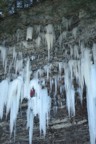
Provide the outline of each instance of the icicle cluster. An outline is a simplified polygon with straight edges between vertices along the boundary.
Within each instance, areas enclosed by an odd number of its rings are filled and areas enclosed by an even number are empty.
[[[40,123],[40,134],[42,134],[42,130],[45,137],[46,133],[46,126],[48,126],[49,115],[50,111],[51,103],[51,98],[49,97],[47,87],[46,87],[42,89],[42,84],[41,86],[40,81],[38,78],[30,80],[30,73],[31,75],[30,66],[30,60],[28,57],[25,68],[22,72],[21,70],[21,72],[17,78],[12,81],[11,81],[8,79],[3,80],[0,84],[0,95],[1,99],[0,104],[0,117],[2,120],[3,116],[3,112],[6,105],[6,116],[10,113],[10,133],[11,135],[15,127],[16,123],[16,121],[19,109],[20,102],[22,102],[23,98],[27,98],[28,100],[27,120],[27,128],[29,128],[29,143],[32,144],[32,137],[34,121],[34,117],[37,115],[38,115]],[[31,98],[30,95],[30,91],[32,88],[33,86],[35,90],[35,97]],[[45,87],[45,82],[43,79],[42,83]],[[24,74],[25,73],[27,74]]]
[[[75,101],[76,93],[78,93],[82,105],[84,85],[86,88],[87,109],[88,113],[88,120],[90,136],[90,140],[91,144],[96,144],[96,44],[93,44],[92,49],[85,48],[83,43],[80,43],[79,46],[69,44],[66,49],[63,41],[67,40],[67,33],[71,23],[71,20],[66,20],[65,25],[66,31],[62,32],[62,34],[60,30],[60,35],[58,39],[60,48],[64,49],[64,53],[67,59],[62,61],[56,62],[52,64],[47,64],[42,68],[40,68],[36,71],[33,74],[30,67],[30,59],[33,60],[35,59],[35,56],[28,58],[23,59],[22,53],[17,53],[14,46],[13,53],[13,59],[10,63],[7,71],[7,65],[8,59],[6,58],[7,54],[7,50],[4,46],[0,46],[1,58],[3,66],[5,70],[5,74],[10,74],[13,67],[15,72],[13,79],[9,80],[9,78],[4,80],[0,82],[0,95],[1,99],[0,104],[0,118],[3,119],[3,111],[6,106],[6,116],[10,111],[10,133],[12,134],[13,130],[15,126],[20,104],[24,98],[28,98],[27,121],[27,128],[29,128],[29,143],[32,144],[32,138],[34,122],[34,116],[38,115],[40,123],[40,134],[42,134],[42,130],[45,137],[46,132],[46,127],[48,123],[50,108],[51,98],[49,97],[49,93],[52,93],[55,100],[54,105],[58,107],[57,103],[64,92],[66,93],[66,105],[68,112],[69,116],[75,116]],[[50,51],[53,47],[55,36],[53,26],[50,24],[45,27],[46,35],[44,32],[40,32],[40,26],[36,26],[36,34],[38,34],[37,38],[34,41],[36,47],[39,48],[43,42],[48,49],[48,60],[50,60]],[[21,42],[24,48],[32,48],[32,43],[29,45],[28,41],[33,40],[33,28],[28,26],[27,31],[26,40]],[[72,29],[72,35],[76,41],[77,35],[77,28]],[[35,97],[30,98],[30,91],[33,86],[35,90]],[[30,80],[32,73],[34,78]],[[57,70],[52,72],[55,68]],[[18,42],[19,40],[19,34],[18,36]],[[53,78],[51,74],[54,74]],[[74,80],[75,82],[77,84],[74,84]],[[26,63],[24,66],[24,62]],[[70,57],[69,55],[70,52]],[[49,90],[48,88],[49,85]]]
[[[40,123],[40,134],[43,134],[41,133],[43,130],[44,137],[46,134],[46,125],[48,125],[48,122],[50,109],[51,104],[50,106],[51,101],[50,96],[49,98],[48,93],[46,88],[44,89],[43,90],[39,84],[39,82],[38,79],[32,79],[34,80],[30,81],[30,88],[33,87],[34,87],[36,93],[34,98],[29,99],[28,105],[27,116],[27,126],[29,129],[29,136],[30,144],[32,143],[32,136],[33,130],[32,132],[33,126],[34,116],[38,115]]]

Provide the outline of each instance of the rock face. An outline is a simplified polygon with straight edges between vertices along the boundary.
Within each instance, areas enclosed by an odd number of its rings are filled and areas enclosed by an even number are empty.
[[[15,71],[16,71],[13,64],[13,52],[14,46],[17,54],[17,59],[20,60],[22,54],[23,62],[23,66],[24,66],[28,57],[30,58],[31,65],[30,67],[33,73],[32,72],[31,79],[35,76],[32,74],[41,69],[44,70],[44,66],[48,65],[52,65],[51,72],[49,75],[50,79],[55,78],[60,74],[59,67],[60,62],[67,62],[71,59],[79,60],[75,55],[76,52],[74,46],[78,47],[82,44],[89,49],[91,49],[93,44],[96,40],[96,18],[94,18],[96,13],[93,5],[89,3],[90,7],[90,12],[93,8],[94,14],[90,13],[85,9],[78,3],[72,3],[72,9],[70,2],[65,0],[65,1],[54,0],[52,1],[46,1],[43,3],[38,4],[38,5],[27,10],[18,12],[18,14],[11,16],[0,22],[0,42],[3,47],[6,47],[7,60],[7,64],[6,71],[2,63],[2,57],[0,57],[0,76],[1,80],[8,76],[13,79],[18,75],[14,75]],[[81,104],[77,93],[75,103],[76,115],[69,117],[68,112],[66,106],[66,96],[64,90],[61,97],[59,90],[57,88],[57,99],[54,97],[55,85],[50,93],[49,78],[47,80],[47,72],[45,72],[40,76],[46,79],[50,95],[52,99],[52,105],[50,115],[49,124],[47,130],[46,136],[40,135],[39,130],[39,126],[38,117],[36,117],[34,121],[33,144],[90,144],[89,136],[88,123],[86,103],[86,90],[84,90],[83,96],[83,100],[82,104]],[[16,130],[10,138],[9,125],[9,115],[7,119],[5,113],[3,118],[0,123],[0,144],[29,144],[28,134],[28,130],[26,130],[26,116],[27,102],[28,101],[24,100],[20,107],[18,116],[16,124]],[[45,41],[46,28],[45,28],[49,24],[53,25],[54,33],[53,47],[50,50],[50,58],[48,61],[48,52],[46,40]],[[28,26],[32,28],[32,39],[26,39],[26,35]],[[61,69],[61,77],[63,81],[64,73]],[[72,48],[74,54],[69,53]]]

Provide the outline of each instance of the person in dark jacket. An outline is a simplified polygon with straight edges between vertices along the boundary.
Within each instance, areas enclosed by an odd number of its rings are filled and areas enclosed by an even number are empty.
[[[35,96],[35,90],[33,86],[30,92],[30,96],[31,98]]]

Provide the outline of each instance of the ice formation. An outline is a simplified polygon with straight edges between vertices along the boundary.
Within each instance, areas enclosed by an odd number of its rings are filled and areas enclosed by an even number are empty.
[[[30,84],[30,77],[31,73],[30,68],[30,59],[28,57],[26,64],[25,70],[24,83],[24,97],[29,99],[30,95],[29,96],[30,92],[29,86]]]
[[[2,119],[3,116],[4,106],[6,106],[8,95],[8,91],[9,83],[8,79],[3,80],[0,84],[0,118]]]
[[[59,68],[57,68],[58,73],[51,77],[52,69],[51,71],[52,65],[48,63],[42,69],[41,67],[33,73],[30,66],[30,61],[35,59],[35,56],[23,60],[22,53],[18,53],[18,58],[15,48],[13,50],[13,58],[8,67],[7,61],[9,60],[5,57],[7,56],[6,47],[0,46],[1,58],[3,62],[3,66],[5,69],[5,74],[7,74],[7,66],[9,70],[8,72],[11,76],[11,70],[14,66],[15,76],[11,80],[7,79],[0,81],[0,95],[1,99],[0,104],[0,117],[2,120],[3,116],[4,109],[6,106],[6,116],[10,111],[10,133],[12,134],[15,126],[20,104],[24,98],[28,99],[27,120],[27,128],[29,128],[29,144],[32,144],[32,140],[34,123],[34,117],[38,115],[40,127],[40,135],[44,134],[45,137],[46,133],[46,128],[48,124],[50,110],[51,104],[51,99],[48,93],[53,92],[53,96],[55,100],[56,107],[57,107],[56,98],[60,95],[65,92],[66,94],[66,105],[68,112],[69,116],[75,116],[75,100],[77,92],[78,94],[82,105],[83,98],[83,94],[84,86],[86,86],[87,112],[88,110],[88,120],[90,136],[90,140],[91,144],[96,144],[96,87],[96,44],[93,44],[92,49],[85,48],[84,43],[79,43],[79,46],[75,44],[74,45],[68,44],[68,50],[63,44],[65,38],[66,40],[67,32],[66,30],[60,34],[59,39],[59,46],[63,46],[65,53],[63,54],[69,56],[61,61],[57,62],[55,66]],[[37,26],[36,31],[38,35],[37,39],[35,41],[35,45],[39,48],[43,42],[41,41],[46,42],[48,50],[48,60],[50,60],[50,51],[53,47],[54,39],[55,41],[55,36],[53,26],[50,24],[45,27],[46,34],[40,32],[40,26]],[[28,27],[27,30],[26,40],[32,40],[33,31],[33,27]],[[30,98],[30,91],[33,86],[35,89],[35,97]],[[71,32],[75,40],[77,36],[77,28],[74,28]],[[71,20],[66,20],[65,25],[67,31],[70,26]],[[29,45],[27,41],[22,41],[23,46],[27,48],[33,45]],[[50,91],[48,91],[46,84],[46,80],[48,82]],[[31,74],[33,74],[33,78],[31,81]],[[23,62],[26,62],[25,66]],[[55,73],[54,69],[52,73]],[[62,85],[62,80],[64,81]],[[74,80],[75,82],[77,84],[74,84]],[[70,57],[68,54],[69,51]],[[59,90],[59,95],[58,93]]]
[[[66,40],[67,32],[68,31],[65,31],[61,33],[59,37],[59,42],[61,48],[61,46],[62,42],[65,38]]]
[[[50,50],[52,49],[54,40],[55,39],[53,27],[50,23],[47,27],[46,25],[46,31],[45,38],[47,43],[48,53],[48,60],[50,60]]]
[[[51,99],[48,95],[47,89],[46,88],[42,89],[39,83],[39,80],[38,79],[34,79],[30,81],[30,90],[33,86],[35,89],[35,97],[31,98],[28,103],[27,118],[27,127],[29,127],[29,136],[30,144],[32,143],[32,130],[33,126],[34,116],[38,115],[40,123],[40,135],[43,130],[44,137],[46,133],[46,126],[48,123],[50,109]]]
[[[74,117],[75,115],[75,94],[74,87],[72,83],[73,75],[72,67],[66,66],[65,73],[65,83],[66,97],[66,103],[68,111],[69,116],[73,115]]]
[[[11,135],[14,127],[14,125],[16,121],[19,108],[19,104],[22,90],[21,89],[23,84],[23,80],[22,77],[19,76],[18,78],[9,83],[8,93],[7,106],[7,114],[8,114],[10,110],[10,131]]]
[[[41,43],[41,37],[39,35],[36,40],[36,44],[37,48],[39,48]]]
[[[15,70],[16,74],[21,71],[19,70],[22,70],[23,64],[23,59],[19,60],[17,58],[15,66]]]
[[[17,61],[16,60],[17,56],[17,53],[14,46],[13,51],[13,60]]]
[[[7,54],[7,52],[6,47],[0,46],[1,56],[3,63],[3,67],[4,67]]]
[[[32,40],[33,30],[33,28],[32,27],[28,27],[27,30],[26,40]]]
[[[95,144],[96,142],[96,89],[95,87],[96,83],[95,85],[96,81],[96,65],[92,64],[90,55],[90,51],[86,49],[84,53],[84,64],[83,62],[84,66],[84,78],[86,86],[87,92],[87,104],[88,118],[89,128],[90,136],[90,140],[91,144]]]

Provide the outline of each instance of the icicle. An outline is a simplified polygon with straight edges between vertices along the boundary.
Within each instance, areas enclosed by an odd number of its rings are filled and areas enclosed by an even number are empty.
[[[54,82],[52,78],[50,76],[50,91],[52,91],[52,87]]]
[[[44,69],[47,74],[47,81],[49,79],[50,67],[49,65],[45,65],[44,68]]]
[[[74,58],[79,58],[79,48],[76,44],[74,47]]]
[[[62,41],[65,39],[66,39],[67,33],[65,30],[64,32],[60,34],[59,39],[59,44],[61,48]]]
[[[6,59],[5,62],[4,73],[5,75],[7,72],[7,67],[8,59]]]
[[[19,108],[19,103],[21,95],[21,93],[22,89],[21,89],[23,84],[23,80],[21,76],[18,77],[18,78],[11,82],[10,82],[8,94],[7,105],[7,114],[8,114],[10,110],[10,132],[12,135],[13,128],[16,121],[17,116]]]
[[[54,37],[55,39],[54,32],[52,25],[48,25],[47,27],[46,25],[46,30],[47,34],[46,32],[45,37],[47,43],[48,51],[48,60],[50,60],[50,49],[53,47]]]
[[[72,59],[74,52],[73,50],[74,50],[72,46],[70,45],[69,44],[70,50],[70,55]]]
[[[63,67],[61,66],[63,66],[61,61],[60,63],[59,61],[59,73],[61,76],[62,70]]]
[[[29,144],[32,144],[33,131],[33,126],[34,120],[33,111],[30,111],[29,120]]]
[[[3,116],[3,111],[4,107],[6,104],[8,99],[7,98],[8,94],[8,90],[9,84],[8,79],[3,80],[0,84],[0,116],[1,120]]]
[[[48,96],[47,89],[42,89],[40,95],[40,111],[39,115],[40,121],[40,134],[43,129],[43,133],[45,137],[46,134],[46,124],[47,126],[46,119],[48,122],[48,114],[50,111],[50,97]],[[47,102],[47,103],[46,104],[46,102]]]
[[[15,48],[13,48],[13,60],[17,61],[16,60],[17,54]]]
[[[65,72],[65,88],[66,92],[67,106],[69,116],[73,115],[74,117],[75,115],[75,93],[74,88],[72,82],[72,73],[70,76],[70,71],[69,67],[66,67]],[[72,70],[71,69],[71,71],[72,71]]]
[[[40,30],[41,26],[39,25],[37,25],[36,28],[36,33],[39,34],[40,32]]]
[[[94,64],[96,64],[96,44],[93,44],[92,53],[93,51],[93,56]]]
[[[90,140],[91,144],[95,144],[96,142],[96,89],[95,87],[96,83],[95,85],[96,81],[96,66],[91,64],[91,62],[90,51],[86,49],[84,53],[84,64],[83,62],[84,67],[83,72],[84,70],[84,78],[86,86],[87,94],[87,103],[88,119],[89,128],[90,136]]]
[[[39,35],[36,40],[36,45],[38,49],[40,46],[41,41],[41,37]]]
[[[32,27],[28,27],[27,30],[26,40],[32,40],[33,30],[33,28]]]
[[[30,99],[29,100],[28,104],[27,117],[27,129],[29,126],[29,140],[30,144],[31,144],[32,139],[33,127],[33,121],[34,115],[35,117],[38,113],[40,124],[40,135],[42,130],[45,137],[46,131],[46,126],[48,123],[48,121],[49,117],[48,117],[50,110],[51,103],[51,99],[48,95],[47,89],[46,88],[42,89],[38,79],[32,79],[30,82],[30,90],[33,86],[35,90],[35,97],[34,97]]]
[[[74,29],[73,27],[72,33],[75,40],[77,36],[77,27],[76,27]]]
[[[55,77],[55,97],[57,94],[57,77]]]
[[[2,46],[0,46],[1,53],[1,57],[3,62],[3,66],[4,68],[6,57],[7,57],[6,48]]]
[[[18,42],[20,38],[20,29],[17,29],[16,33],[17,41]]]
[[[19,60],[17,58],[16,62],[15,71],[17,75],[17,72],[21,72],[19,71],[22,70],[23,64],[23,59]]]
[[[24,86],[24,97],[29,99],[30,95],[29,85],[30,83],[30,77],[31,73],[30,68],[30,59],[28,58],[25,69],[24,81],[25,79]]]

